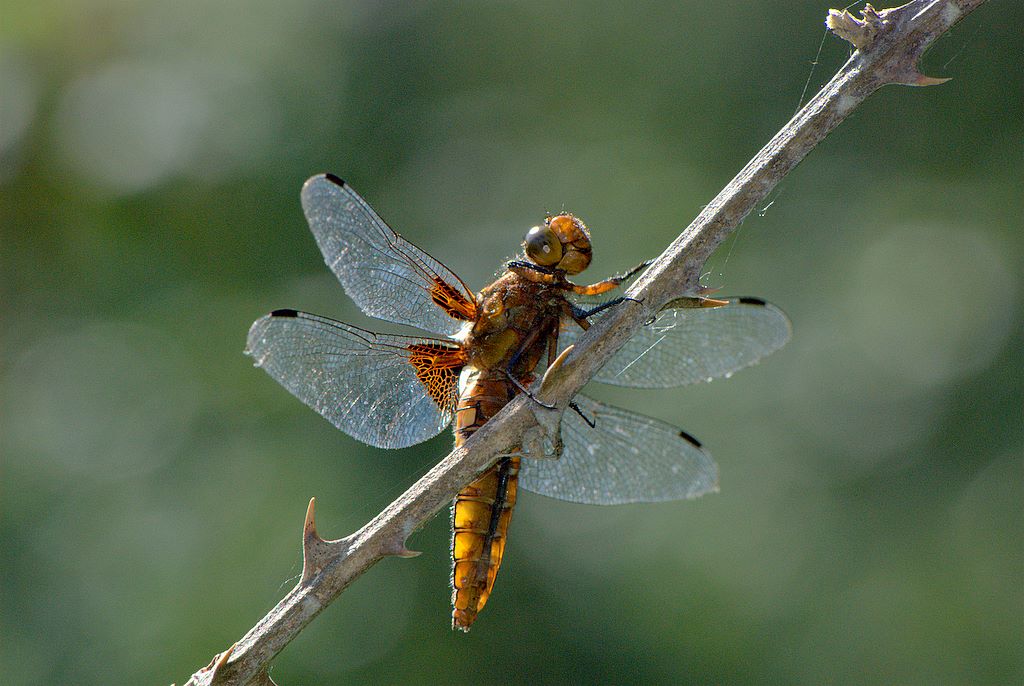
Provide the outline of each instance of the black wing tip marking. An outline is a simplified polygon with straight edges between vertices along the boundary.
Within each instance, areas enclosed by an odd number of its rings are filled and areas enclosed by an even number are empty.
[[[269,316],[274,317],[283,317],[294,318],[298,316],[298,311],[291,309],[277,309],[272,311]]]
[[[702,443],[690,434],[680,429],[678,436],[685,440],[693,445],[698,448],[702,448]]]
[[[764,307],[767,306],[767,302],[765,300],[755,297],[744,296],[746,297],[739,297],[737,301],[741,304],[760,306]]]
[[[342,188],[346,186],[346,182],[339,177],[331,173],[324,173],[323,178],[327,180]]]

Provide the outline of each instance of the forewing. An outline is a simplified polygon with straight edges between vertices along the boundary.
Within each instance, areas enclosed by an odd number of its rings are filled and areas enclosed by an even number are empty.
[[[343,181],[331,175],[319,175],[309,179],[302,189],[302,203],[309,225],[327,264],[337,277],[347,293],[366,314],[380,319],[414,326],[437,334],[452,335],[459,330],[463,322],[474,319],[476,311],[474,296],[461,280],[445,266],[392,230],[360,196]]]
[[[680,386],[724,376],[751,365],[783,346],[791,337],[791,325],[788,318],[780,309],[757,298],[730,298],[727,305],[719,307],[669,307],[662,310],[653,321],[641,328],[604,366],[594,377],[596,381],[619,386],[646,388],[664,388]],[[574,322],[568,322],[560,334],[559,345],[562,349],[576,342],[583,332]],[[691,305],[690,299],[677,302]]]
[[[556,460],[523,458],[519,483],[524,489],[557,499],[586,504],[614,504],[661,501],[692,498],[717,489],[718,475],[717,466],[709,454],[689,435],[661,421],[601,403],[577,394],[575,401],[586,416],[595,423],[593,428],[571,409],[565,412],[562,421],[563,454]]]
[[[451,422],[456,405],[458,376],[464,361],[462,350],[449,342],[428,338],[376,334],[333,320],[292,310],[279,310],[257,320],[249,330],[246,352],[254,358],[256,366],[261,367],[295,396],[352,437],[376,447],[399,448],[422,442],[439,433]]]

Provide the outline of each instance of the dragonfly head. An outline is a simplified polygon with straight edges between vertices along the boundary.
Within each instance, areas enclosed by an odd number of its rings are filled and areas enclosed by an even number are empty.
[[[590,264],[592,253],[589,232],[581,219],[567,213],[548,218],[543,226],[533,227],[527,234],[523,242],[526,257],[536,264],[561,270],[571,275],[580,273]]]

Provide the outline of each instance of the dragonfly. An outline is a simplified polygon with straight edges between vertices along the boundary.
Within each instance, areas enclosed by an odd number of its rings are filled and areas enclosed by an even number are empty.
[[[458,447],[519,394],[529,393],[542,362],[548,366],[596,320],[628,299],[605,296],[648,264],[585,286],[569,280],[586,269],[592,258],[590,231],[581,219],[568,212],[550,216],[526,233],[520,256],[505,264],[497,279],[475,294],[452,270],[392,230],[360,195],[338,177],[322,173],[305,182],[301,196],[304,213],[326,263],[350,297],[369,317],[422,329],[429,336],[383,334],[294,309],[278,309],[255,321],[248,332],[246,354],[289,392],[353,438],[377,448],[401,449],[426,441],[452,425]],[[690,434],[662,421],[578,395],[562,419],[560,457],[534,460],[515,450],[461,490],[452,504],[452,626],[467,632],[490,597],[503,557],[519,488],[556,499],[587,504],[614,504],[688,499],[717,490],[719,469],[707,450]],[[696,296],[673,300],[612,356],[593,380],[623,387],[666,388],[726,377],[782,347],[792,334],[789,320],[780,309],[757,298],[711,298]]]

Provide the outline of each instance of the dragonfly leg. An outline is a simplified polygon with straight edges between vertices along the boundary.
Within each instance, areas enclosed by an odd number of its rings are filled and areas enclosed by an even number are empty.
[[[614,280],[618,280],[620,283],[630,278],[643,269],[644,269],[652,264],[654,260],[646,260],[624,274],[618,275],[611,277]]]
[[[576,319],[586,319],[606,309],[610,308],[627,301],[641,304],[642,300],[624,296],[613,299],[589,309],[585,309],[573,306],[572,316]]]
[[[542,407],[548,409],[556,409],[556,406],[551,404],[546,403],[540,400],[513,375],[509,369],[505,369],[504,372],[506,376],[518,390],[529,397],[533,401]]]
[[[626,273],[617,275],[590,285],[584,286],[569,283],[567,288],[577,295],[599,295],[615,288],[630,278],[638,272],[651,264],[652,260],[648,260],[633,268]]]
[[[548,322],[532,330],[520,344],[517,350],[510,359],[504,370],[504,374],[513,384],[519,390],[540,406],[547,409],[556,409],[555,405],[549,404],[540,400],[515,377],[513,371],[524,353],[542,336],[550,336],[552,331],[557,331],[558,321],[556,318],[553,322]]]
[[[592,419],[587,417],[575,401],[570,401],[569,406],[574,411],[592,428],[596,428],[596,422]]]

